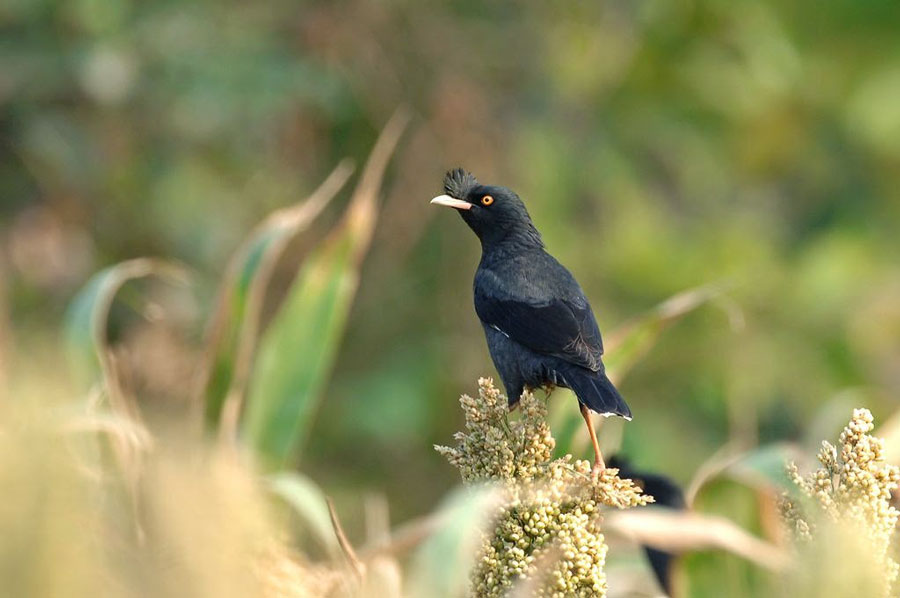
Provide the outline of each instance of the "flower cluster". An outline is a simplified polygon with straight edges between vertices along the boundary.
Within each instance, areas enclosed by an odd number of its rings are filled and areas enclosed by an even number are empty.
[[[505,499],[496,514],[491,532],[486,534],[472,576],[473,594],[479,597],[498,597],[506,595],[514,586],[528,584],[537,596],[603,596],[606,592],[604,566],[607,549],[600,527],[600,509],[602,505],[622,508],[646,504],[653,499],[643,494],[630,480],[619,478],[615,469],[604,469],[595,484],[591,477],[591,467],[588,461],[572,459],[570,455],[557,459],[551,458],[555,443],[546,421],[546,404],[531,393],[524,393],[520,400],[521,418],[508,418],[507,400],[489,379],[481,378],[477,397],[462,396],[460,402],[465,413],[466,430],[455,435],[458,447],[435,447],[459,469],[466,484],[489,482],[498,483],[504,488]]]
[[[900,567],[892,557],[891,541],[900,513],[891,504],[891,494],[900,484],[900,468],[885,463],[883,441],[869,434],[874,427],[872,414],[866,409],[856,409],[840,436],[840,449],[825,441],[817,457],[821,467],[804,477],[793,463],[788,466],[788,473],[800,491],[798,499],[785,497],[782,503],[782,514],[802,550],[833,543],[837,536],[847,553],[842,557],[845,561],[853,555],[873,571],[881,572],[877,585],[879,594],[889,597]]]

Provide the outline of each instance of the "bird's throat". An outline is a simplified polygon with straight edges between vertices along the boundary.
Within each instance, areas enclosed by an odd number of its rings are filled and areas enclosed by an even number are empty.
[[[528,226],[518,226],[514,228],[488,231],[484,231],[480,234],[476,231],[481,242],[483,253],[509,253],[520,254],[524,251],[539,249],[543,249],[544,245],[540,235],[534,226],[529,224]]]

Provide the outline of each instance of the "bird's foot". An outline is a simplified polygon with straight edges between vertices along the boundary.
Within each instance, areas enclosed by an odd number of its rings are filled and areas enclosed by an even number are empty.
[[[602,460],[600,461],[595,461],[591,473],[592,482],[596,485],[602,472],[605,470],[605,465]]]

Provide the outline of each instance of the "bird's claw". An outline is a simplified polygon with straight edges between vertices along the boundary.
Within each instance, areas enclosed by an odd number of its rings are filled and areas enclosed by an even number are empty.
[[[596,485],[602,472],[603,472],[605,468],[605,464],[601,462],[595,462],[592,468],[591,475],[592,482]]]

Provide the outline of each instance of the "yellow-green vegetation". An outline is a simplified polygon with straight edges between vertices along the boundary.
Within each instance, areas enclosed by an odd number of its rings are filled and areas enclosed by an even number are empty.
[[[491,379],[481,378],[476,397],[463,395],[460,400],[466,423],[466,431],[457,433],[458,447],[435,447],[459,470],[466,485],[499,483],[504,491],[486,532],[472,574],[473,596],[489,598],[506,596],[515,585],[533,586],[534,594],[540,596],[605,596],[607,588],[604,566],[607,548],[601,529],[602,506],[625,508],[653,502],[629,480],[618,477],[616,469],[606,468],[595,483],[592,479],[590,462],[574,459],[569,455],[556,459],[552,457],[555,443],[546,421],[546,402],[525,391],[519,402],[520,417],[510,419],[506,398],[494,385]]]
[[[869,409],[856,409],[840,436],[839,447],[824,440],[818,455],[819,467],[805,476],[800,475],[796,464],[789,465],[789,473],[800,494],[797,498],[786,497],[782,502],[783,516],[793,535],[800,560],[793,580],[802,596],[892,596],[900,567],[895,559],[897,547],[895,543],[899,512],[892,504],[892,494],[900,482],[900,468],[884,461],[884,441],[870,434],[874,428],[873,417]]]
[[[3,595],[20,597],[65,596],[75,598],[102,596],[117,598],[199,596],[245,598],[313,598],[328,581],[328,574],[288,548],[256,475],[238,455],[166,435],[152,437],[131,419],[54,400],[54,391],[44,387],[42,397],[0,395],[0,484],[4,495],[0,511],[0,585]]]

